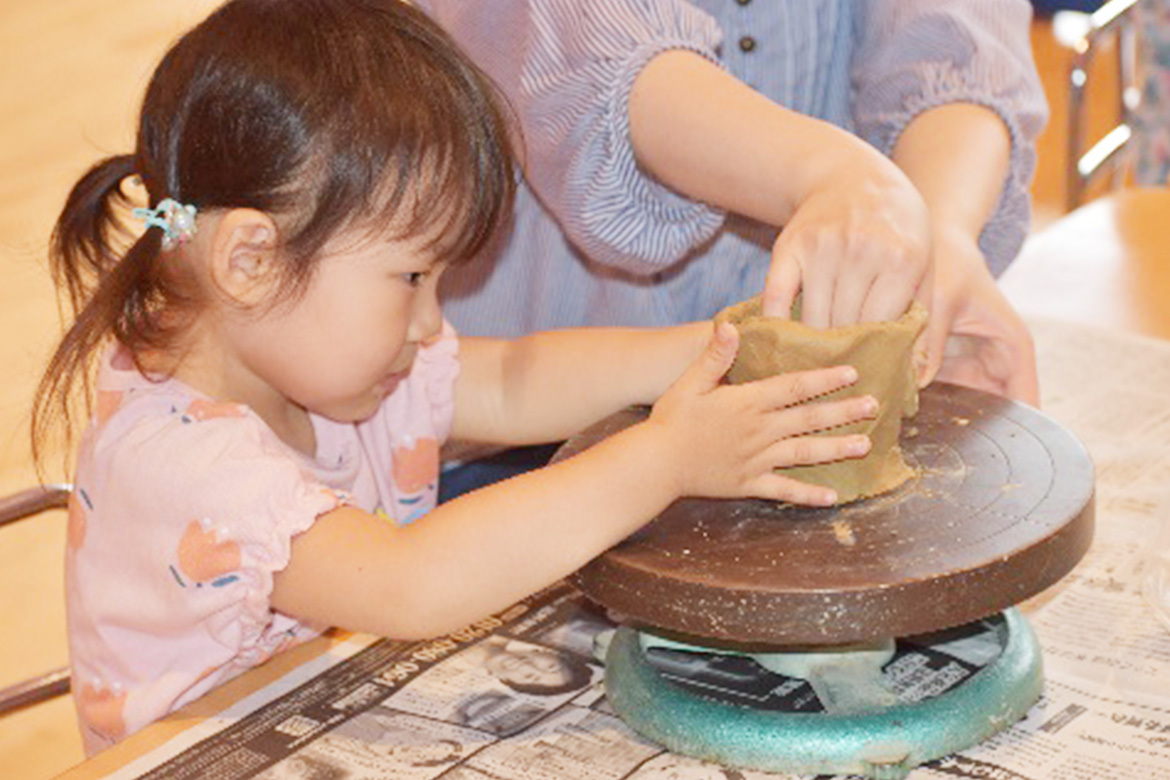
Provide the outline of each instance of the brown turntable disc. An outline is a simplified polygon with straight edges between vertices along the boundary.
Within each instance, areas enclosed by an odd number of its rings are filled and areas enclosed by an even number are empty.
[[[625,616],[631,623],[705,639],[709,645],[824,646],[910,635],[965,623],[1001,611],[1050,586],[1071,570],[1088,548],[1092,538],[1094,485],[1092,461],[1078,440],[1049,417],[1030,407],[966,388],[936,383],[922,392],[919,414],[904,426],[900,443],[916,477],[889,494],[829,509],[814,509],[759,500],[679,500],[638,532],[579,571],[572,579],[591,599]],[[569,441],[556,456],[561,460],[644,418],[649,410],[635,407],[606,419]]]

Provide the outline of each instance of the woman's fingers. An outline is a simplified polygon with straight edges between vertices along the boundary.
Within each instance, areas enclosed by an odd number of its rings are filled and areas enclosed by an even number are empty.
[[[876,280],[872,277],[863,276],[859,269],[858,273],[837,279],[834,288],[829,327],[839,327],[851,325],[859,322],[862,315],[863,307],[872,294],[872,289]]]
[[[802,286],[802,266],[798,259],[791,256],[781,235],[773,249],[773,260],[765,284],[762,301],[762,316],[790,319],[792,306]]]
[[[858,309],[857,316],[853,322],[880,322],[897,320],[906,312],[918,292],[923,281],[921,274],[907,262],[902,262],[900,266],[891,262],[889,269],[874,278],[866,294],[864,302]]]

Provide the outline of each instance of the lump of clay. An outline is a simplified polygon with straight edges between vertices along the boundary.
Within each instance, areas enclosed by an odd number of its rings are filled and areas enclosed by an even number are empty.
[[[757,297],[720,311],[715,322],[729,321],[740,333],[740,350],[727,378],[731,383],[742,383],[786,372],[839,365],[852,365],[858,370],[859,382],[824,397],[871,394],[881,404],[877,417],[832,430],[833,435],[861,433],[869,435],[873,448],[864,458],[783,469],[782,473],[800,481],[830,487],[837,491],[839,504],[890,491],[903,483],[914,473],[905,463],[898,443],[902,420],[917,413],[918,399],[912,348],[926,321],[927,311],[916,302],[898,321],[860,324],[819,330],[799,323],[799,310],[794,308],[792,320],[761,316],[761,300]]]

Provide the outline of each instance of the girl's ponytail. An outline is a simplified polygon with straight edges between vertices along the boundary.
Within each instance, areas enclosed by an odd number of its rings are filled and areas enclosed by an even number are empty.
[[[102,160],[85,173],[72,189],[54,228],[50,249],[51,268],[55,282],[67,289],[74,314],[79,314],[89,296],[91,286],[100,276],[118,263],[119,257],[110,242],[123,231],[114,212],[114,205],[129,205],[121,187],[123,181],[134,173],[134,156],[120,155]]]
[[[159,248],[159,231],[148,231],[134,243],[118,216],[130,203],[121,186],[135,171],[135,159],[131,154],[106,158],[87,171],[73,187],[53,230],[50,247],[50,266],[55,283],[67,292],[74,319],[54,353],[38,385],[32,416],[32,451],[39,470],[44,466],[44,456],[59,424],[62,444],[71,444],[75,430],[72,401],[79,386],[83,390],[88,410],[91,369],[94,355],[108,337],[123,330],[129,302],[144,297]]]

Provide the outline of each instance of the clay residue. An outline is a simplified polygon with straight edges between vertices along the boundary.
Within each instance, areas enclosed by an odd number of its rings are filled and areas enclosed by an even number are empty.
[[[853,547],[856,543],[856,539],[851,526],[845,520],[837,519],[832,522],[832,528],[837,541],[844,546]]]

